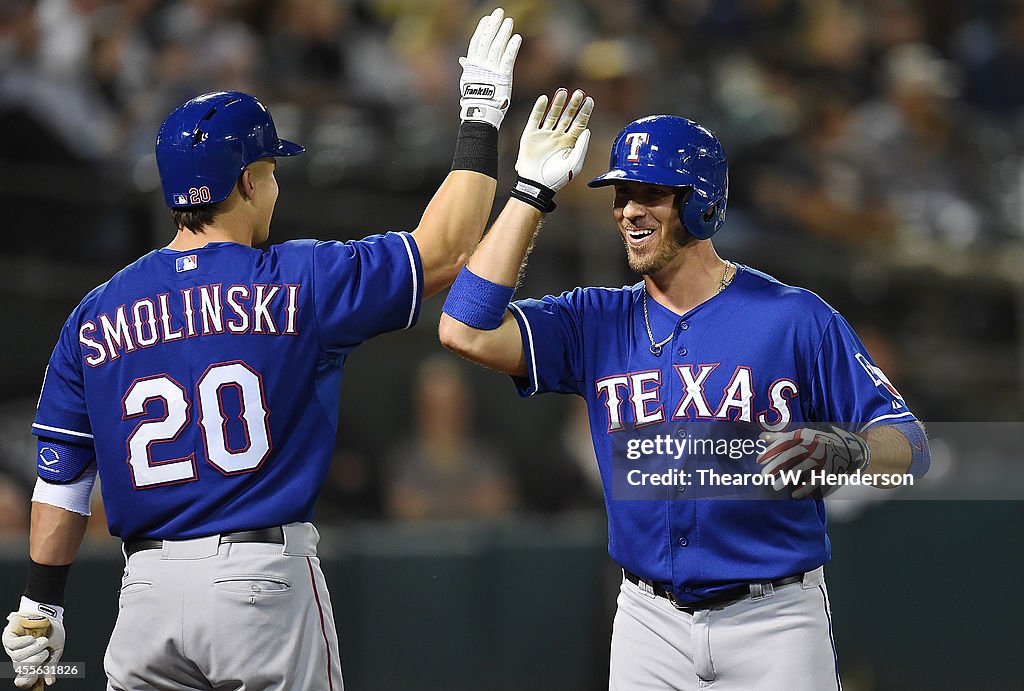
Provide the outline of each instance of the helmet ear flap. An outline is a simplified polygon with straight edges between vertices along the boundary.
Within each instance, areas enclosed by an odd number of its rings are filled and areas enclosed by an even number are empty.
[[[685,229],[690,235],[698,239],[706,239],[711,236],[705,232],[707,225],[716,212],[716,204],[712,204],[702,212],[699,208],[699,201],[694,201],[693,197],[695,193],[694,188],[689,186],[684,188],[679,188],[677,192],[677,202],[679,218]]]
[[[715,234],[721,225],[725,200],[721,198],[710,203],[701,195],[697,195],[693,188],[688,188],[688,192],[680,208],[680,218],[687,232],[694,237],[700,240],[708,239]]]
[[[686,227],[685,216],[685,211],[687,204],[693,193],[693,187],[684,187],[676,189],[676,204],[679,217],[685,228]]]

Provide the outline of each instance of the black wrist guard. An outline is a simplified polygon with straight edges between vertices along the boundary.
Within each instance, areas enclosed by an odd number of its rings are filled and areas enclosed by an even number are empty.
[[[498,162],[498,129],[487,123],[471,121],[464,121],[460,126],[453,159],[452,170],[467,170],[481,173],[497,180]]]
[[[553,200],[555,191],[542,184],[519,176],[509,196],[531,205],[545,213],[553,211],[557,206]]]
[[[39,564],[30,559],[26,588],[24,592],[24,596],[37,602],[63,606],[66,583],[71,565],[54,566]]]

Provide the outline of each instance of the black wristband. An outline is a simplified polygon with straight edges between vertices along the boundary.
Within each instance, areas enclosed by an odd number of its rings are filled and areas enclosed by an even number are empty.
[[[30,559],[27,578],[27,583],[24,596],[37,602],[55,605],[63,606],[65,587],[71,565],[54,566],[39,564]]]
[[[452,164],[452,170],[467,170],[481,173],[497,180],[498,166],[498,129],[487,123],[472,121],[461,122]]]
[[[545,213],[553,211],[557,206],[553,200],[555,191],[542,184],[519,176],[516,183],[510,192],[510,196],[531,205]]]

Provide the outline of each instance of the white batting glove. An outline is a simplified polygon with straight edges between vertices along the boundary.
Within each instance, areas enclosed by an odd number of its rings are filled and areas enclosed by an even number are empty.
[[[554,209],[553,195],[581,171],[592,135],[587,127],[594,105],[594,100],[577,89],[570,99],[566,90],[560,89],[555,92],[549,110],[547,96],[541,96],[537,99],[521,138],[519,154],[516,167],[519,178],[512,192],[512,196],[533,205],[546,212]]]
[[[821,431],[805,428],[789,432],[766,432],[759,437],[770,444],[756,461],[762,466],[761,474],[773,476],[773,489],[780,491],[794,486],[791,473],[805,473],[795,482],[792,498],[801,499],[819,490],[821,498],[834,492],[839,486],[821,482],[819,477],[852,474],[867,468],[870,458],[869,447],[864,439],[858,435],[835,426],[830,426],[830,431]],[[814,470],[819,478],[810,475]]]
[[[519,34],[512,35],[513,23],[512,18],[504,18],[504,10],[498,7],[489,15],[481,18],[469,46],[467,56],[458,59],[464,71],[460,80],[460,113],[462,121],[473,121],[486,122],[498,129],[509,106],[511,96],[513,67],[522,40]]]
[[[63,624],[63,607],[42,604],[23,597],[18,611],[10,613],[7,618],[9,624],[3,629],[2,640],[4,650],[15,666],[22,665],[26,666],[57,665],[62,658],[66,636]],[[48,636],[36,638],[27,634],[22,625],[23,618],[42,615],[48,617],[50,625],[50,632]],[[23,674],[15,677],[14,682],[18,688],[29,688],[37,681],[39,674]],[[56,681],[55,675],[47,674],[44,679],[46,685],[53,685]]]

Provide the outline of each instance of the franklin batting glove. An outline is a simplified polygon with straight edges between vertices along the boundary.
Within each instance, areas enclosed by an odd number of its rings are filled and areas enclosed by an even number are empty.
[[[29,635],[23,624],[26,618],[43,614],[37,608],[25,607],[25,597],[20,611],[12,612],[7,616],[8,624],[3,630],[2,639],[3,647],[14,666],[36,667],[44,665],[55,666],[59,663],[63,653],[65,642],[65,631],[62,623],[59,619],[48,616],[49,624],[48,636],[36,637]],[[14,685],[20,688],[30,688],[37,682],[39,675],[22,673],[15,676]],[[46,685],[53,685],[56,679],[54,674],[45,674],[44,679]]]
[[[29,613],[13,612],[7,616],[8,623],[2,634],[2,641],[5,652],[15,667],[20,666],[36,667],[44,663],[50,656],[50,652],[47,647],[48,639],[44,637],[36,638],[27,634],[21,623],[23,619]],[[14,684],[20,688],[30,688],[38,679],[38,674],[22,674],[15,675]]]
[[[463,121],[486,122],[498,129],[509,106],[511,96],[513,67],[522,40],[519,34],[512,35],[513,23],[512,18],[504,18],[504,11],[500,7],[480,20],[470,43],[467,56],[459,59],[463,72],[460,82],[460,114]]]
[[[583,166],[590,139],[589,121],[594,105],[594,100],[577,89],[569,99],[566,89],[559,89],[555,94],[548,110],[548,97],[543,95],[538,98],[522,135],[516,169],[519,177],[510,196],[532,205],[546,213],[555,209],[554,194],[579,173]]]
[[[5,651],[15,665],[36,666],[44,665],[55,666],[60,662],[64,651],[66,636],[63,620],[63,607],[41,603],[22,596],[18,611],[12,612],[7,616],[8,624],[2,635],[2,642]],[[23,624],[24,620],[31,617],[46,617],[49,623],[49,631],[46,636],[38,637],[29,636]],[[37,681],[39,674],[22,674],[15,678],[15,685],[24,688],[29,688]],[[55,674],[45,674],[44,679],[46,685],[53,685],[56,681]]]

